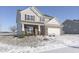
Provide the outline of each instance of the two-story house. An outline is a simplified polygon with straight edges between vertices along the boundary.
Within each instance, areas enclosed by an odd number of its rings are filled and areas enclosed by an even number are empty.
[[[63,23],[64,27],[63,28],[64,33],[67,34],[79,34],[79,20],[65,20]]]
[[[17,13],[16,21],[17,23],[17,34],[20,35],[23,33],[27,35],[47,35],[51,34],[60,35],[61,33],[61,29],[62,27],[60,23],[58,22],[56,17],[49,16],[41,13],[36,7],[30,7],[24,10],[18,10]]]

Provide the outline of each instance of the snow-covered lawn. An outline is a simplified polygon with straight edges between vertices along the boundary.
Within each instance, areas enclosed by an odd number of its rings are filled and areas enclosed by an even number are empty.
[[[37,36],[36,38],[35,36],[25,37],[25,38],[17,38],[17,37],[12,37],[12,36],[0,36],[0,52],[12,52],[12,53],[30,53],[31,52],[32,53],[32,52],[42,52],[42,51],[48,51],[48,50],[57,49],[59,48],[65,47],[60,41],[56,40],[57,38],[54,38],[52,37],[52,38],[50,38],[48,37],[48,38],[46,37],[46,38],[41,36]],[[45,40],[43,40],[45,38]],[[47,39],[46,38],[47,38]],[[48,39],[48,40],[47,40]]]
[[[54,38],[55,37],[50,37],[44,36],[46,37],[38,36],[34,37],[36,36],[32,36],[28,37],[30,36],[23,38],[19,38],[11,36],[0,36],[0,52],[6,52],[10,53],[8,52],[13,53],[36,53],[40,52],[53,50],[62,48],[67,47],[79,47],[79,35],[67,35],[69,34],[65,35],[57,36]],[[44,39],[46,40],[43,40]]]
[[[58,40],[59,40],[65,45],[69,47],[79,48],[79,35],[76,34],[72,35],[74,34],[66,34],[68,35],[62,35],[61,38],[60,36]]]

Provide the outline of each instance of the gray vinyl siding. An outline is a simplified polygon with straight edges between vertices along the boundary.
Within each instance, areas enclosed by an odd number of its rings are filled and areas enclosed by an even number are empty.
[[[62,23],[64,24],[63,31],[64,29],[64,33],[69,34],[79,34],[79,21],[69,21]]]

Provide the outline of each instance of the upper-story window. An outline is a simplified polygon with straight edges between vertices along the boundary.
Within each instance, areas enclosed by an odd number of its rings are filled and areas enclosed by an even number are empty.
[[[44,22],[45,20],[45,18],[44,17],[40,17],[40,21]]]
[[[25,13],[25,20],[35,20],[35,16],[31,15],[26,15]]]

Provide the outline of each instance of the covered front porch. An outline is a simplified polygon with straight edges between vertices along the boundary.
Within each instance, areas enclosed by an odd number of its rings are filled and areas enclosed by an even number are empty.
[[[24,24],[22,27],[23,31],[24,29],[25,35],[45,35],[45,26],[43,25],[36,25]]]

